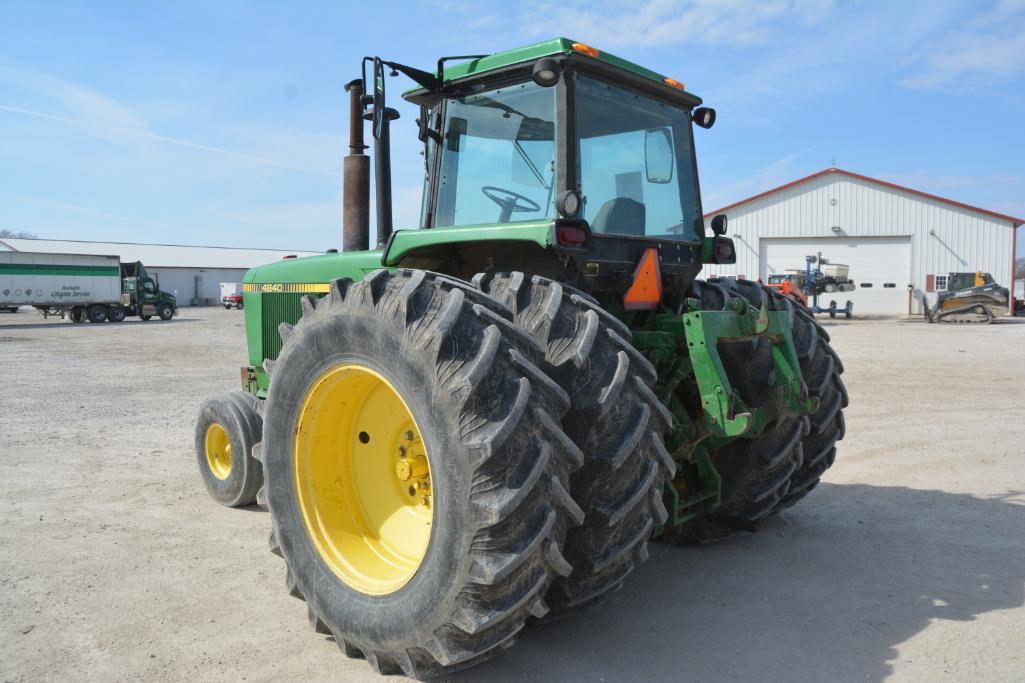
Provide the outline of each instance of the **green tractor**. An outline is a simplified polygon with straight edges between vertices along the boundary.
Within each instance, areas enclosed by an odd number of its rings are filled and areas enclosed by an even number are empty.
[[[649,539],[705,543],[748,529],[807,495],[834,460],[847,398],[829,338],[804,308],[752,281],[696,279],[704,264],[735,262],[724,216],[715,216],[706,235],[694,155],[693,127],[711,128],[716,115],[680,83],[582,43],[561,38],[493,55],[442,58],[433,73],[376,58],[364,58],[361,78],[350,83],[350,153],[345,160],[343,252],[281,261],[249,270],[243,283],[249,363],[241,371],[242,388],[205,401],[196,428],[197,458],[208,492],[223,505],[265,504],[272,515],[270,549],[286,562],[288,591],[307,602],[310,625],[335,639],[347,656],[366,658],[377,672],[426,678],[473,666],[509,645],[527,622],[585,607],[615,589],[646,556]],[[391,231],[389,125],[399,114],[385,102],[385,79],[402,73],[416,84],[402,97],[419,108],[419,137],[424,146],[425,180],[420,230]],[[377,247],[369,249],[370,167],[363,136],[364,120],[373,125]]]

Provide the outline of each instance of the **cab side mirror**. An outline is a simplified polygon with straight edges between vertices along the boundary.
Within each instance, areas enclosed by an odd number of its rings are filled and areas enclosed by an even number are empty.
[[[666,184],[672,181],[673,173],[673,164],[674,160],[672,136],[669,128],[659,128],[645,131],[645,164],[646,178],[648,182],[658,184]]]
[[[373,137],[378,140],[382,139],[385,113],[385,78],[384,65],[381,59],[375,56],[374,61],[374,77],[373,100],[372,123]]]

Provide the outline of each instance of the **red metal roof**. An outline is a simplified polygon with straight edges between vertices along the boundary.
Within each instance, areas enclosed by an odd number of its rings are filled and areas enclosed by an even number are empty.
[[[837,168],[828,168],[823,170],[720,208],[705,214],[706,218],[792,187],[821,176],[833,173],[839,174],[937,201],[1010,222],[1016,227],[1025,223],[1025,219],[1010,216],[910,188],[867,176]]]

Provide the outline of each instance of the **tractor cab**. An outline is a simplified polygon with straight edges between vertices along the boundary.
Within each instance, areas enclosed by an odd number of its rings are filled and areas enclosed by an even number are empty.
[[[381,108],[385,65],[412,76],[422,86],[403,94],[407,100],[420,106],[420,128],[426,163],[420,228],[432,232],[414,236],[403,230],[384,244],[383,265],[422,267],[469,277],[482,270],[519,268],[565,278],[593,292],[623,291],[630,286],[636,266],[650,249],[658,258],[660,274],[669,291],[681,291],[697,274],[703,262],[730,263],[734,260],[733,243],[721,236],[706,240],[695,158],[692,123],[708,129],[716,116],[680,83],[583,44],[560,38],[508,53],[469,58],[440,68],[434,76],[391,63],[379,62],[374,95],[362,98],[375,110]],[[495,250],[495,242],[519,242],[516,249]],[[724,219],[716,222],[717,236],[726,229]],[[397,114],[386,109],[385,122]]]
[[[441,98],[430,113],[437,123],[441,144],[429,146],[432,172],[425,180],[426,201],[423,228],[507,223],[564,217],[584,219],[594,234],[653,238],[699,244],[703,231],[693,155],[689,108],[581,71],[565,69],[560,78],[572,79],[570,107],[560,116],[557,110],[557,81],[541,85],[536,80]],[[556,139],[565,145],[570,168],[558,169]]]

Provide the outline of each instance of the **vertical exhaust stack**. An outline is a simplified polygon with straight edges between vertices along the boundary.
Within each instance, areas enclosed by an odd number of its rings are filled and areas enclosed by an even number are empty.
[[[363,152],[367,147],[364,143],[363,121],[364,103],[364,83],[362,79],[356,79],[344,86],[350,97],[350,115],[349,154],[344,158],[343,167],[343,252],[360,251],[369,249],[369,206],[370,158]]]

